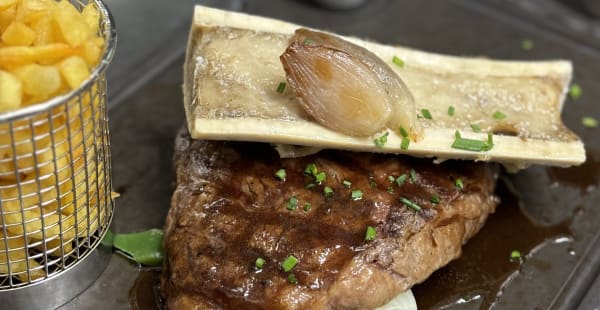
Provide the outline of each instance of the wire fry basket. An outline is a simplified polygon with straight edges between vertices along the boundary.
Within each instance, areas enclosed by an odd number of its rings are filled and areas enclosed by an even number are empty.
[[[0,115],[0,300],[4,300],[8,293],[36,286],[76,266],[83,260],[91,255],[108,229],[113,215],[109,131],[107,109],[107,98],[105,72],[114,52],[116,44],[116,34],[112,17],[101,0],[92,0],[101,16],[100,31],[105,43],[102,58],[87,80],[78,89],[44,102]],[[80,11],[86,5],[87,1],[72,1]],[[45,307],[53,306],[46,301]]]

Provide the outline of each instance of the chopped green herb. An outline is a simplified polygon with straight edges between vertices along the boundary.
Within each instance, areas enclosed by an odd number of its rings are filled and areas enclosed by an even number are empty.
[[[297,264],[298,263],[298,259],[292,255],[290,255],[284,260],[281,266],[284,271],[287,272],[291,271]]]
[[[298,199],[294,196],[292,196],[289,200],[286,207],[289,210],[295,210],[297,208],[298,204]]]
[[[456,129],[455,133],[455,137],[456,139],[460,139],[461,137],[461,135],[458,129],[457,131]]]
[[[290,273],[287,278],[288,282],[295,285],[299,282],[298,281],[296,277],[293,273]]]
[[[255,262],[255,267],[258,269],[262,269],[264,266],[266,262],[266,260],[260,257],[258,257]]]
[[[455,186],[459,189],[463,189],[464,187],[464,186],[463,182],[461,178],[457,178],[455,181]]]
[[[532,40],[528,39],[525,39],[521,41],[521,49],[522,49],[526,51],[532,50],[534,46],[534,42]]]
[[[394,55],[392,59],[392,62],[396,65],[400,67],[404,67],[405,64],[403,60],[398,57]]]
[[[349,181],[346,180],[342,181],[343,186],[347,188],[350,188],[352,185],[353,184]]]
[[[373,140],[374,143],[376,147],[381,148],[387,143],[387,138],[389,134],[390,133],[386,131],[383,135]]]
[[[398,178],[396,178],[395,182],[399,187],[403,185],[405,182],[407,178],[407,175],[405,174],[400,175]]]
[[[304,208],[303,208],[306,212],[310,211],[311,207],[311,203],[309,202],[305,202],[304,204]]]
[[[408,133],[403,127],[399,127],[399,131],[402,137],[408,137]]]
[[[492,115],[494,119],[495,119],[499,120],[504,119],[507,117],[503,112],[499,111],[495,111]]]
[[[360,190],[353,190],[351,193],[351,199],[354,200],[358,200],[362,199],[363,195],[362,191]]]
[[[415,203],[410,200],[403,197],[401,197],[400,200],[403,204],[412,209],[416,211],[420,211],[422,210],[420,206],[419,205]]]
[[[315,175],[315,181],[319,184],[320,184],[326,180],[326,173],[324,172],[320,172]]]
[[[592,117],[583,117],[582,120],[582,124],[584,127],[591,128],[597,128],[599,123],[598,120]]]
[[[286,177],[286,170],[282,168],[283,169],[279,169],[275,174],[275,176],[279,179],[283,181],[285,181]]]
[[[571,99],[575,100],[579,99],[582,95],[582,89],[580,85],[575,83],[571,85],[569,91],[569,95]]]
[[[477,133],[481,132],[481,129],[479,125],[477,124],[472,124],[470,125],[473,131]]]
[[[306,190],[307,189],[310,189],[316,186],[317,185],[313,183],[309,183],[305,185]]]
[[[436,194],[434,195],[430,198],[431,203],[436,204],[438,204],[440,201],[440,197]]]
[[[430,119],[431,121],[432,117],[432,116],[429,110],[427,109],[421,109],[422,115],[425,119]]]
[[[304,174],[311,176],[312,176],[316,175],[318,171],[317,170],[316,164],[312,163],[308,163],[304,171]]]
[[[410,144],[410,139],[407,137],[403,137],[402,140],[401,145],[401,149],[404,150],[408,150],[408,148]]]
[[[488,133],[488,140],[486,141],[477,140],[465,138],[462,138],[458,129],[455,134],[455,140],[451,147],[456,149],[460,149],[470,151],[479,152],[484,151],[488,151],[492,149],[494,145],[493,142],[493,137],[492,133]]]
[[[377,183],[371,180],[369,183],[370,187],[373,188],[377,187]]]
[[[324,190],[324,193],[325,197],[329,197],[333,196],[334,192],[332,188],[328,186],[325,186],[323,192]]]
[[[376,236],[377,236],[377,232],[375,228],[371,226],[367,226],[366,232],[365,235],[365,239],[366,241],[370,241],[375,240]]]
[[[417,174],[416,176],[416,171],[414,169],[410,169],[410,182],[411,184],[415,182],[416,182]]]
[[[392,184],[395,180],[395,177],[391,175],[390,176],[389,174],[388,179]]]
[[[513,250],[510,254],[510,260],[513,261],[521,259],[522,255],[521,255],[520,251],[516,250]]]
[[[388,193],[393,193],[394,191],[392,187],[388,187],[387,190]]]
[[[283,93],[286,87],[286,83],[284,82],[280,82],[277,88],[277,92],[279,93]]]
[[[455,110],[454,106],[449,106],[447,112],[448,115],[450,116],[454,116],[455,112]]]
[[[305,38],[303,42],[304,45],[308,45],[312,42],[309,38]]]

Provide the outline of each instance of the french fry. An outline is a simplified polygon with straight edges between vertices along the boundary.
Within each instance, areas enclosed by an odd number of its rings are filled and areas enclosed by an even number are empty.
[[[42,252],[46,251],[49,255],[55,257],[59,257],[63,255],[63,253],[67,255],[74,250],[72,245],[73,239],[63,239],[62,244],[62,252],[61,249],[61,242],[60,238],[56,238],[49,241],[45,242],[45,249],[43,242],[36,246],[36,250]]]
[[[34,41],[36,37],[36,33],[29,27],[22,22],[14,21],[5,29],[2,35],[2,42],[7,45],[14,46],[27,46],[31,45]]]
[[[45,60],[49,61],[53,61],[73,55],[77,53],[77,48],[75,48],[63,43],[53,43],[39,46],[9,46],[0,48],[0,66],[7,68],[13,68],[16,66]]]
[[[59,64],[59,68],[60,72],[67,83],[72,89],[76,89],[84,81],[90,76],[90,72],[85,61],[82,57],[78,56],[72,56],[65,59]]]
[[[0,10],[4,10],[16,4],[17,0],[0,0]]]
[[[57,26],[58,31],[65,43],[67,43],[72,46],[76,46],[80,45],[91,37],[97,33],[89,26],[84,16],[83,19],[80,12],[67,1],[62,1],[58,3],[56,8],[53,12],[53,19]]]
[[[35,260],[30,258],[27,261],[27,250],[23,236],[4,235],[3,231],[0,231],[0,276],[7,276],[10,272],[22,281],[28,281],[27,271],[32,269],[31,274],[32,280],[40,279],[46,276],[44,271]],[[6,244],[2,241],[6,239]],[[29,269],[28,266],[28,261],[29,263]]]
[[[43,66],[36,64],[30,64],[17,68],[14,72],[18,78],[22,81],[23,87],[23,93],[27,95],[40,97],[46,99],[52,94],[58,91],[61,85],[61,77],[58,68],[54,66]]]
[[[2,112],[16,109],[21,105],[22,97],[22,83],[17,77],[10,73],[5,71],[0,70],[0,112]]]

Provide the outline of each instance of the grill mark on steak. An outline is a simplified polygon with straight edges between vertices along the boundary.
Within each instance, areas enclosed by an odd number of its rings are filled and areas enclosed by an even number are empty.
[[[498,199],[492,195],[497,174],[492,166],[463,162],[449,162],[435,166],[430,161],[398,156],[332,151],[325,151],[306,158],[280,159],[268,144],[192,141],[186,131],[181,132],[176,141],[175,164],[178,181],[165,227],[166,257],[161,289],[169,308],[223,309],[227,308],[264,309],[336,308],[343,309],[371,308],[383,304],[400,292],[423,280],[435,270],[460,254],[461,245],[479,230],[488,214],[494,211]],[[312,176],[303,175],[307,163],[315,163],[320,171],[326,171],[327,181],[309,190],[304,185],[315,181]],[[293,271],[298,280],[298,285],[289,284],[280,264],[288,255],[294,255],[300,261]],[[410,169],[417,171],[415,183],[408,178],[401,188],[389,182],[388,176],[410,175]],[[399,197],[410,199],[423,207],[418,213],[399,202]],[[377,228],[377,240],[365,241],[366,226]],[[292,212],[285,206],[291,196],[298,198],[298,208]],[[273,173],[283,167],[288,173],[285,181],[278,180]],[[265,267],[258,271],[253,265],[258,256],[267,260]],[[355,201],[349,197],[355,188],[363,191],[363,199]],[[326,198],[323,193],[324,184],[334,189],[334,197]],[[464,190],[457,189],[454,180],[459,177],[463,180]],[[442,201],[436,206],[429,201],[435,193]],[[302,210],[304,202],[311,202],[310,212]],[[343,179],[352,182],[351,190],[342,185]]]

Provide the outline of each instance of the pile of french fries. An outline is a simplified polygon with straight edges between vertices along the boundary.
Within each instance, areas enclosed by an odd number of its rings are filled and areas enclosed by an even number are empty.
[[[60,257],[71,254],[78,239],[91,235],[101,225],[105,224],[107,212],[104,202],[109,194],[106,189],[103,157],[102,130],[99,125],[101,118],[100,103],[102,99],[95,84],[73,100],[44,113],[0,125],[0,277],[10,275],[26,283],[46,276],[48,256]],[[101,16],[93,2],[79,9],[66,0],[0,0],[0,113],[35,104],[79,88],[102,57],[105,43],[100,28]]]

